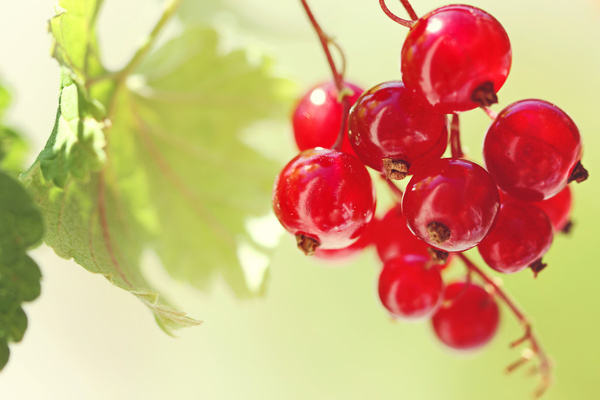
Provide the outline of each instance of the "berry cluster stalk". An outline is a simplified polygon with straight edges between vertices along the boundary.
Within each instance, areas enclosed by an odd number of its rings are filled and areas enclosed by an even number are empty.
[[[462,158],[464,155],[461,144],[460,139],[459,114],[453,114],[452,116],[450,132],[450,136],[451,154],[453,158]]]
[[[530,348],[524,350],[520,359],[507,367],[505,372],[509,373],[525,363],[535,356],[540,360],[535,371],[540,373],[541,377],[541,384],[535,392],[535,397],[540,397],[550,385],[552,381],[551,370],[551,365],[548,357],[539,344],[539,340],[533,332],[532,324],[528,318],[494,280],[488,276],[465,255],[459,252],[458,255],[466,265],[469,271],[476,274],[487,284],[492,287],[496,296],[502,300],[515,316],[523,328],[525,333],[522,337],[512,342],[509,347],[514,348],[525,342],[529,342]]]
[[[399,17],[392,13],[389,9],[385,3],[385,0],[379,0],[380,7],[387,16],[395,22],[410,29],[414,25],[414,21],[418,19],[418,18],[411,6],[407,0],[401,0],[403,5],[409,14],[409,15],[412,20],[407,20]]]
[[[333,76],[334,81],[340,97],[338,100],[342,103],[343,110],[342,115],[342,121],[337,139],[332,148],[336,150],[340,150],[346,129],[350,108],[350,104],[347,91],[344,87],[343,75],[345,71],[345,59],[344,54],[339,45],[332,40],[321,28],[313,14],[306,0],[301,0],[302,5],[313,27],[319,38]],[[330,43],[336,48],[340,54],[342,59],[342,67],[340,71],[336,66],[329,48]]]

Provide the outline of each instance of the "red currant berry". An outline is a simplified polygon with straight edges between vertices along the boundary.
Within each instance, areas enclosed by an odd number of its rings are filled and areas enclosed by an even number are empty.
[[[509,73],[512,56],[511,47],[508,36],[502,26],[493,16],[478,8],[466,5],[449,5],[434,10],[418,20],[410,30],[402,48],[401,57],[402,78],[408,88],[415,90],[427,99],[440,113],[454,113],[492,104],[497,102],[496,94],[503,85]]]
[[[357,240],[349,246],[337,249],[326,249],[319,247],[316,250],[314,256],[320,259],[328,261],[346,261],[356,256],[373,243],[373,238],[380,222],[374,217],[367,225],[363,232]]]
[[[579,163],[582,153],[580,134],[575,124],[567,114],[556,106],[543,100],[528,99],[513,103],[500,112],[490,126],[484,140],[483,155],[487,169],[496,182],[499,188],[514,198],[526,201],[540,201],[554,196],[566,185]]]
[[[520,271],[541,258],[549,249],[553,238],[553,234],[551,222],[545,213],[532,203],[517,201],[510,201],[501,203],[496,223],[487,236],[477,247],[486,264],[498,272],[507,273],[514,273]]]
[[[432,162],[413,176],[406,188],[402,203],[405,218],[411,231],[419,238],[433,247],[449,252],[460,252],[474,247],[485,237],[495,221],[499,203],[499,194],[495,184],[487,172],[480,166],[470,161],[453,158],[444,158]]]
[[[370,176],[364,165],[355,157],[343,152],[329,149],[318,148],[303,151],[288,163],[279,174],[274,184],[272,201],[275,214],[285,229],[296,236],[299,248],[311,256],[319,245],[325,248],[341,248],[349,246],[357,240],[374,214],[375,206],[375,193]]]
[[[544,211],[549,218],[556,233],[564,230],[570,222],[570,217],[572,205],[572,194],[569,185],[566,185],[559,193],[552,197],[545,200],[533,203]]]
[[[384,265],[379,277],[378,291],[381,302],[394,317],[405,319],[421,319],[431,316],[439,306],[443,297],[443,290],[444,286],[439,267],[427,256],[409,254],[388,260]]]
[[[400,257],[407,254],[415,254],[429,257],[428,248],[429,246],[424,242],[416,237],[408,228],[400,204],[397,204],[389,210],[379,222],[373,238],[379,257],[384,263],[391,259]]]
[[[426,163],[442,156],[447,146],[448,137],[446,116],[437,112],[415,93],[407,89],[401,81],[392,81],[380,84],[363,93],[352,108],[349,117],[349,131],[350,141],[357,156],[368,166],[384,174],[391,179],[402,179],[408,174],[414,173],[415,165]]]
[[[432,317],[432,323],[435,334],[444,344],[454,349],[463,350],[469,350],[478,348],[488,343],[496,333],[499,322],[499,308],[494,298],[481,287],[473,283],[454,282],[446,287],[443,304]]]
[[[325,82],[313,88],[301,98],[296,107],[292,118],[295,141],[300,151],[318,147],[331,148],[337,140],[342,122],[343,105],[338,100],[339,93],[334,82]],[[362,89],[353,84],[345,82],[345,87],[353,93],[349,95],[349,105],[353,105],[363,91]],[[342,144],[342,151],[354,154],[348,139],[347,129]]]

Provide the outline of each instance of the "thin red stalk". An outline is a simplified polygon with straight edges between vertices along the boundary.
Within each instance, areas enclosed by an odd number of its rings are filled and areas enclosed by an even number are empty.
[[[459,118],[458,114],[453,114],[452,117],[450,131],[450,135],[451,153],[453,158],[460,158],[464,157],[460,140],[460,133]]]
[[[340,150],[342,145],[344,135],[345,135],[350,106],[348,96],[348,94],[344,93],[344,84],[343,75],[345,71],[345,56],[339,45],[330,39],[321,28],[313,14],[306,0],[301,0],[304,9],[314,29],[318,36],[330,67],[337,90],[342,98],[341,100],[343,109],[342,122],[336,141],[332,147],[335,150]],[[329,48],[329,44],[331,44],[337,49],[341,56],[342,62],[342,66],[341,73],[336,66]]]
[[[487,107],[481,107],[486,114],[493,120],[497,117],[498,113],[494,111]]]
[[[403,191],[391,180],[382,175],[381,174],[382,179],[387,183],[395,197],[397,202],[401,203],[403,195]]]
[[[335,83],[338,90],[340,93],[343,89],[343,79],[336,66],[330,51],[329,46],[330,39],[324,32],[316,20],[306,1],[307,0],[300,0],[310,21],[318,36],[327,59],[329,65],[332,72]]]
[[[419,19],[417,15],[408,0],[400,0],[402,4],[412,20],[417,20]]]
[[[404,19],[399,17],[392,13],[386,5],[384,0],[379,0],[379,3],[384,13],[391,19],[397,23],[408,28],[410,28],[414,25],[414,21]],[[401,0],[403,3],[404,5],[404,1]]]
[[[542,382],[534,394],[537,397],[541,396],[550,385],[552,381],[551,370],[551,365],[548,357],[539,344],[539,340],[533,332],[532,324],[524,313],[519,308],[511,298],[499,287],[497,283],[471,261],[468,257],[459,252],[458,255],[469,269],[478,275],[484,282],[492,287],[497,297],[502,300],[515,316],[525,331],[524,336],[511,343],[510,347],[513,348],[527,341],[528,341],[534,355],[538,357],[539,361],[539,371],[541,375]],[[521,360],[514,363],[509,366],[507,372],[510,372],[527,361],[528,357],[522,355]]]
[[[342,146],[343,140],[346,130],[346,126],[347,126],[350,108],[350,103],[349,99],[347,95],[345,95],[342,100],[342,109],[343,107],[342,116],[342,121],[336,142],[333,145],[331,149],[340,150]]]

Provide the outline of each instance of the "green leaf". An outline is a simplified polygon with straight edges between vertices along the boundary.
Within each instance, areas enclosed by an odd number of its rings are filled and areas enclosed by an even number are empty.
[[[106,144],[103,131],[103,124],[96,119],[101,112],[102,106],[95,101],[89,99],[86,91],[82,84],[78,83],[75,77],[71,75],[69,70],[63,66],[58,109],[54,127],[45,148],[40,154],[38,158],[45,179],[50,180],[59,187],[63,187],[70,174],[81,180],[88,180],[91,172],[99,171],[106,158],[104,148]]]
[[[139,160],[146,176],[147,201],[164,206],[156,214],[158,223],[156,251],[171,274],[200,288],[207,288],[215,276],[222,275],[240,297],[251,295],[236,255],[239,244],[255,242],[245,228],[246,219],[266,214],[270,209],[270,194],[274,178],[279,168],[277,164],[266,159],[240,141],[239,133],[257,120],[283,115],[287,102],[284,94],[289,86],[285,81],[271,77],[270,61],[263,59],[256,65],[250,64],[244,51],[238,50],[225,55],[220,55],[217,33],[211,29],[194,28],[187,31],[161,48],[141,66],[141,75],[131,76],[128,86],[130,90],[121,100],[117,109],[122,111],[116,115],[112,145],[128,152],[125,158]]]
[[[23,302],[33,300],[39,296],[41,273],[36,263],[26,254],[26,250],[35,246],[41,241],[43,234],[43,224],[41,215],[30,196],[17,180],[0,170],[0,370],[5,365],[9,358],[8,342],[17,342],[21,340],[27,327],[27,318],[21,306]]]
[[[279,167],[239,139],[255,122],[285,115],[291,95],[289,82],[273,76],[271,62],[263,57],[252,63],[244,51],[221,52],[217,32],[208,28],[188,29],[146,58],[147,43],[134,56],[124,70],[90,83],[83,60],[90,57],[83,49],[96,48],[94,35],[88,35],[88,47],[79,40],[72,51],[66,35],[77,31],[85,38],[94,23],[82,24],[80,18],[66,19],[71,11],[63,0],[61,17],[52,24],[59,51],[53,52],[63,67],[63,75],[57,121],[47,146],[23,178],[43,213],[47,229],[45,240],[61,257],[74,260],[91,272],[100,273],[116,285],[131,292],[151,308],[160,326],[167,330],[200,323],[175,310],[150,286],[142,272],[142,255],[148,251],[156,252],[169,274],[202,289],[208,289],[215,277],[222,276],[239,296],[244,297],[260,293],[262,288],[249,286],[237,256],[241,248],[253,251],[264,259],[272,249],[261,245],[261,239],[251,235],[246,228],[249,218],[262,216],[270,212],[270,190]],[[96,18],[89,5],[75,15]],[[158,25],[167,21],[164,15]],[[108,110],[105,118],[102,109]]]
[[[89,78],[99,76],[105,72],[100,61],[100,56],[95,29],[97,18],[103,0],[60,0],[56,8],[57,15],[49,21],[49,31],[54,40],[52,46],[52,56],[58,60],[61,65],[67,67],[79,76]]]
[[[22,172],[28,148],[27,144],[20,134],[13,128],[3,125],[2,121],[5,112],[8,108],[11,102],[11,97],[9,91],[0,83],[0,169],[10,173],[12,175],[16,176]]]

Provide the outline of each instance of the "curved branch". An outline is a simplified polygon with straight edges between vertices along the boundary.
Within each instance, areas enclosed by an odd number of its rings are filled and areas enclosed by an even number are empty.
[[[497,283],[478,267],[468,258],[463,253],[457,253],[458,257],[460,257],[470,271],[474,272],[487,284],[492,287],[496,295],[502,300],[515,316],[525,331],[523,336],[509,344],[512,349],[528,341],[530,347],[523,350],[520,358],[515,362],[506,368],[506,372],[509,373],[530,360],[535,356],[539,361],[536,370],[541,376],[541,383],[534,393],[535,397],[540,397],[552,383],[551,363],[547,355],[543,350],[536,335],[533,332],[532,324],[528,318],[524,313]]]

